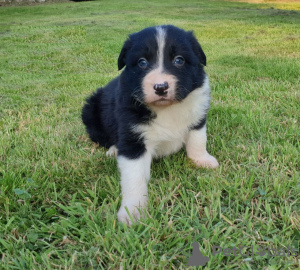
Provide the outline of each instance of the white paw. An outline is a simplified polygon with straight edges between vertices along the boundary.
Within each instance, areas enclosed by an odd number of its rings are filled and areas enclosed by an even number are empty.
[[[114,145],[110,147],[106,153],[106,156],[111,157],[117,157],[118,151],[118,150],[115,145]]]
[[[129,226],[133,225],[131,224],[133,223],[140,219],[144,217],[144,209],[146,206],[147,202],[148,201],[143,199],[144,201],[145,202],[140,202],[142,201],[136,203],[128,202],[130,203],[123,202],[119,210],[117,215],[118,219],[118,221],[126,224]]]
[[[193,159],[193,160],[196,165],[200,167],[209,168],[216,168],[220,165],[219,164],[215,157],[212,156],[207,153],[206,154],[200,157],[201,158]]]

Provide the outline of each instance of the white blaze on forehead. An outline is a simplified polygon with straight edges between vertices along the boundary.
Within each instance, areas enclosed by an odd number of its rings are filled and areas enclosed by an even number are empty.
[[[165,29],[164,29],[160,26],[156,28],[157,33],[156,38],[158,46],[157,57],[158,55],[158,69],[159,69],[161,73],[163,69],[163,54],[165,45],[166,33]]]
[[[164,58],[164,52],[167,34],[165,29],[162,26],[156,27],[156,34],[155,36],[158,48],[157,49],[157,62],[153,69],[149,71],[143,79],[142,84],[143,91],[145,96],[144,101],[149,104],[163,106],[172,104],[172,102],[176,100],[176,87],[178,79],[173,75],[164,71],[164,64],[163,66]],[[161,96],[157,94],[154,88],[154,84],[164,84],[166,81],[168,84],[168,88],[165,95]]]

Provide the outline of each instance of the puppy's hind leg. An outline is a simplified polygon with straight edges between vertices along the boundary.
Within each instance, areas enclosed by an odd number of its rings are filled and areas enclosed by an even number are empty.
[[[88,133],[92,141],[96,143],[98,143],[102,146],[106,146],[108,144],[112,145],[111,144],[110,134],[108,134],[104,125],[103,120],[101,116],[103,115],[103,109],[101,105],[103,93],[103,89],[99,88],[96,93],[94,93],[86,100],[86,104],[84,106],[82,110],[82,118],[83,122],[85,125]]]
[[[205,125],[199,129],[194,129],[190,131],[187,138],[186,147],[188,157],[193,160],[196,165],[200,167],[213,168],[215,168],[219,166],[219,164],[217,160],[207,152],[206,147],[207,138],[206,133],[206,125]]]

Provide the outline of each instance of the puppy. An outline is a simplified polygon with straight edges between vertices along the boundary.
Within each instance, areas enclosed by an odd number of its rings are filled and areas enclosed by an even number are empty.
[[[195,164],[201,167],[215,168],[219,165],[216,159],[206,151],[206,116],[209,108],[210,96],[209,80],[203,68],[206,64],[206,57],[201,47],[192,32],[187,32],[172,25],[162,25],[164,26],[151,27],[130,35],[124,44],[118,59],[118,70],[125,68],[120,76],[111,81],[107,86],[98,89],[87,101],[82,112],[82,118],[91,140],[108,149],[107,154],[116,156],[121,176],[122,200],[121,206],[118,212],[118,220],[129,225],[135,220],[141,218],[142,209],[147,206],[147,183],[150,178],[150,168],[152,159],[169,155],[178,151],[185,145],[188,157],[193,160]]]

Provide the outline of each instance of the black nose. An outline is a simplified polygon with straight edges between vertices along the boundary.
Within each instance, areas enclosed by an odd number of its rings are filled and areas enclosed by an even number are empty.
[[[168,82],[164,82],[163,84],[155,84],[153,88],[154,88],[156,94],[162,96],[168,93],[168,91],[166,91],[169,87]]]

